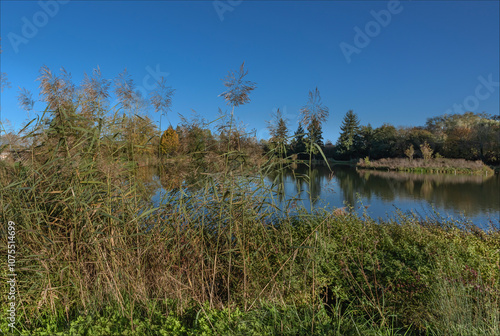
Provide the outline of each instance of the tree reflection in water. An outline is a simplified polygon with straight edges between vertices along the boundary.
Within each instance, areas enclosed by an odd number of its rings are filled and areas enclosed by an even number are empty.
[[[378,208],[376,213],[388,213],[394,211],[394,207],[403,203],[407,206],[413,202],[416,208],[423,205],[431,212],[433,207],[445,212],[458,213],[464,212],[470,216],[489,216],[498,217],[500,210],[500,179],[498,175],[491,176],[432,174],[423,174],[362,170],[346,166],[332,166],[333,173],[325,166],[314,166],[309,173],[309,167],[302,165],[297,165],[281,172],[282,176],[279,181],[285,185],[280,189],[285,191],[287,199],[301,195],[304,200],[309,199],[308,192],[310,192],[313,206],[320,201],[331,206],[341,207],[346,203],[353,206],[357,205],[359,195],[363,204],[368,205],[375,203]]]
[[[443,208],[447,210],[464,211],[469,214],[476,215],[486,211],[493,212],[498,212],[500,209],[500,189],[499,176],[456,175],[440,174],[423,174],[392,172],[358,170],[357,175],[364,181],[371,193],[375,194],[387,200],[391,200],[404,198],[418,200],[425,200],[434,205]],[[393,192],[392,196],[388,198],[388,193],[383,191],[389,189]]]
[[[490,176],[431,174],[423,174],[362,170],[347,166],[332,166],[333,173],[328,167],[318,165],[310,168],[305,165],[292,165],[291,167],[275,170],[265,176],[265,180],[272,187],[274,200],[280,203],[282,209],[288,209],[290,204],[302,205],[309,210],[327,205],[332,208],[340,208],[347,204],[356,207],[360,200],[364,206],[370,206],[368,214],[375,217],[393,213],[396,207],[400,209],[430,212],[435,208],[443,215],[455,215],[464,213],[476,222],[487,224],[492,217],[495,225],[499,225],[500,201],[500,179],[498,175]],[[197,189],[195,180],[201,178],[191,174],[186,174],[186,170],[167,166],[160,178],[154,170],[148,170],[141,173],[147,185],[152,185],[153,180],[161,183],[164,191],[182,187]],[[154,193],[154,187],[147,188],[148,193]]]

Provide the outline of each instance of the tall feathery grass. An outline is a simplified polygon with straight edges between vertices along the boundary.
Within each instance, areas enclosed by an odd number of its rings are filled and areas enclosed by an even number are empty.
[[[131,159],[136,153],[119,133],[102,135],[102,129],[115,127],[120,117],[108,119],[78,113],[82,107],[57,97],[51,97],[53,118],[47,128],[43,117],[33,123],[24,138],[31,145],[21,161],[0,163],[2,223],[16,222],[17,329],[8,328],[3,300],[0,329],[23,335],[393,335],[499,335],[500,301],[500,232],[497,226],[485,231],[468,224],[399,214],[397,220],[380,223],[350,211],[332,213],[320,208],[310,213],[299,207],[292,212],[279,207],[275,184],[279,184],[279,171],[273,184],[266,183],[263,176],[277,168],[272,157],[249,175],[241,168],[246,155],[229,144],[229,152],[221,155],[223,171],[203,170],[192,184],[184,182],[176,189],[163,193],[161,201],[152,203],[152,186],[143,182],[140,171]],[[74,92],[60,79],[54,79],[46,73],[47,94],[70,95]],[[4,265],[1,275],[3,287],[7,287],[8,272]],[[2,255],[7,256],[6,243],[0,249]]]

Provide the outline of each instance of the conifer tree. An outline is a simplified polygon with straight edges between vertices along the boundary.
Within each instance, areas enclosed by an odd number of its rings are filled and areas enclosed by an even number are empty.
[[[347,157],[352,158],[353,155],[356,149],[355,147],[356,139],[359,135],[359,120],[356,114],[351,110],[349,110],[344,117],[341,127],[341,133],[339,139],[337,143],[337,152],[341,155]]]
[[[328,117],[329,113],[329,109],[322,104],[320,94],[317,87],[314,91],[310,91],[308,102],[301,110],[302,119],[302,123],[306,126],[308,131],[307,136],[307,141],[308,151],[311,155],[317,153],[317,149],[315,145],[316,144],[321,147],[323,146],[322,125]]]
[[[161,154],[166,155],[170,155],[176,152],[179,147],[179,137],[177,133],[173,128],[172,126],[169,126],[167,130],[162,134],[160,142]]]
[[[306,144],[304,139],[305,135],[305,131],[302,125],[302,123],[299,123],[299,125],[297,129],[294,134],[291,144],[292,151],[295,153],[304,153],[306,150]]]
[[[277,152],[281,155],[286,155],[286,147],[288,143],[288,130],[287,123],[283,116],[279,108],[276,113],[273,117],[271,121],[268,121],[268,127],[271,137],[269,141],[273,148],[276,148]]]
[[[313,146],[316,144],[321,147],[324,147],[323,140],[321,123],[316,119],[312,117],[311,121],[307,127],[308,132],[307,133],[307,139],[309,140],[306,142]],[[315,148],[314,146],[311,152],[316,153]]]

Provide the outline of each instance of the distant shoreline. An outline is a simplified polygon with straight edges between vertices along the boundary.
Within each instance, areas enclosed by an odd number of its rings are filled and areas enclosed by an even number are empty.
[[[356,166],[359,168],[371,170],[397,171],[401,172],[424,173],[455,174],[454,175],[460,174],[483,175],[493,175],[498,172],[498,169],[493,169],[481,161],[471,161],[460,159],[435,158],[429,160],[419,159],[386,158],[372,161],[360,159]]]

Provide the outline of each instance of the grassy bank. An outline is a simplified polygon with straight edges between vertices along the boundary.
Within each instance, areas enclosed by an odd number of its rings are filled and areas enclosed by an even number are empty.
[[[353,213],[317,211],[313,214],[303,211],[296,215],[279,212],[272,201],[273,192],[257,177],[238,176],[238,169],[229,168],[223,173],[205,173],[204,178],[164,196],[163,204],[155,208],[150,201],[148,187],[128,164],[81,150],[80,141],[65,151],[40,152],[32,161],[1,166],[1,193],[2,223],[16,222],[17,324],[13,334],[36,335],[451,335],[498,335],[500,316],[500,234],[498,227],[484,232],[471,223],[419,218],[401,213],[396,221],[380,223]],[[8,330],[7,305],[2,301],[1,330]],[[7,292],[9,273],[4,263],[1,274],[3,290]],[[1,254],[7,255],[7,244],[1,244]],[[7,233],[3,224],[2,235]]]
[[[470,161],[461,159],[434,158],[429,160],[419,159],[386,158],[382,159],[371,161],[367,159],[360,159],[357,165],[357,167],[365,169],[388,170],[421,173],[434,173],[457,174],[493,175],[495,171],[481,161]]]
[[[255,161],[249,153],[242,152],[232,136],[221,140],[217,151],[202,148],[193,152],[184,160],[165,161],[159,173],[160,182],[166,191],[155,205],[150,198],[157,190],[138,167],[137,158],[148,158],[147,143],[133,141],[139,133],[100,132],[117,125],[118,119],[91,119],[79,114],[68,117],[68,110],[60,108],[50,124],[41,119],[27,129],[23,140],[27,147],[20,162],[0,161],[0,202],[3,238],[13,231],[6,223],[15,222],[15,246],[0,245],[1,256],[15,255],[14,270],[4,262],[0,272],[2,289],[6,294],[13,288],[15,300],[1,300],[0,329],[18,335],[401,335],[498,335],[500,316],[500,232],[497,222],[486,232],[471,223],[429,218],[425,219],[399,213],[396,220],[381,223],[353,212],[317,210],[309,213],[291,200],[283,211],[279,209],[279,181],[283,174],[275,174],[275,184],[265,183],[264,177],[288,165],[271,152]],[[15,308],[15,329],[9,326],[11,302]],[[14,271],[16,275],[15,287],[8,283]]]

